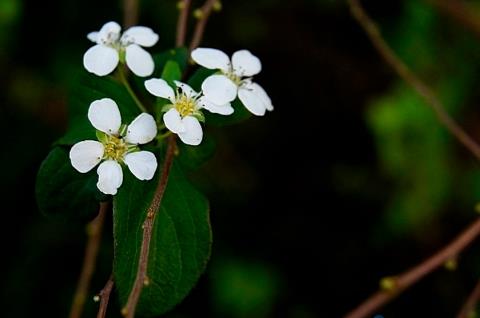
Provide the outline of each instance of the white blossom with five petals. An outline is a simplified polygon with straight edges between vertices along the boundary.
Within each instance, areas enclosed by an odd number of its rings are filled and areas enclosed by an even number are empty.
[[[172,132],[178,135],[181,140],[186,144],[191,145],[199,145],[203,137],[203,131],[199,121],[203,121],[203,114],[200,109],[205,109],[213,113],[224,115],[228,115],[232,114],[234,110],[228,102],[220,105],[214,104],[199,93],[195,91],[188,85],[179,81],[174,81],[177,88],[175,92],[164,79],[158,78],[154,78],[145,81],[145,86],[148,91],[155,96],[169,100],[171,104],[167,104],[164,108],[166,112],[163,116],[165,126]]]
[[[132,72],[138,76],[145,77],[151,75],[154,69],[154,62],[152,56],[145,50],[141,47],[150,47],[156,44],[158,40],[158,35],[149,28],[141,26],[134,26],[129,28],[121,35],[121,28],[119,24],[115,22],[108,22],[97,32],[92,32],[87,35],[87,38],[96,44],[85,53],[83,59],[84,67],[90,72],[100,76],[108,75],[114,70],[120,61],[125,62]]]
[[[142,113],[135,118],[129,126],[122,125],[120,111],[114,100],[107,98],[92,102],[88,111],[88,118],[91,123],[98,131],[99,141],[93,140],[87,140],[76,143],[71,149],[69,155],[72,166],[78,171],[82,173],[88,172],[101,162],[97,169],[98,179],[97,186],[100,191],[106,194],[115,195],[123,180],[123,173],[121,164],[125,164],[136,178],[143,180],[148,180],[152,179],[157,168],[157,161],[155,156],[152,152],[139,150],[138,145],[147,143],[153,140],[157,134],[157,128],[155,120],[150,114]]]
[[[261,61],[247,50],[241,50],[234,53],[231,60],[225,53],[219,50],[210,48],[198,48],[192,51],[191,56],[194,61],[205,68],[219,70],[220,72],[209,76],[202,84],[202,90],[204,95],[212,102],[221,105],[233,101],[238,96],[246,108],[255,115],[259,116],[263,116],[267,110],[272,112],[273,108],[271,100],[263,88],[252,81],[252,77],[261,71]]]

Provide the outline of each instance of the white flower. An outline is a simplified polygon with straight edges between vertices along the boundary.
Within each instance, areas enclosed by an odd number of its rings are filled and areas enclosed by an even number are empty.
[[[172,132],[178,135],[181,140],[186,144],[191,145],[197,145],[201,143],[203,136],[202,128],[199,122],[204,120],[201,110],[203,108],[215,113],[226,115],[233,113],[233,109],[229,102],[222,105],[217,105],[211,102],[199,93],[195,92],[189,85],[178,81],[174,81],[177,87],[176,92],[171,88],[165,80],[153,78],[145,81],[145,87],[153,95],[169,100],[171,104],[166,105],[163,110],[167,112],[163,116],[165,126]]]
[[[225,53],[217,49],[205,48],[198,48],[192,51],[191,56],[194,61],[205,68],[219,70],[219,73],[209,76],[202,84],[202,90],[204,95],[211,101],[216,104],[224,104],[233,101],[237,95],[247,109],[256,116],[263,116],[267,110],[272,111],[273,107],[271,100],[263,88],[252,81],[252,77],[261,71],[261,61],[247,50],[241,50],[234,53],[231,60]]]
[[[73,167],[81,173],[85,173],[89,171],[102,161],[97,170],[98,178],[97,188],[105,194],[115,195],[123,180],[122,163],[126,164],[133,175],[141,180],[149,180],[153,178],[157,167],[157,161],[155,155],[148,151],[139,151],[138,144],[144,144],[153,140],[157,134],[157,128],[154,118],[149,114],[143,113],[136,117],[129,126],[122,125],[120,112],[117,105],[112,99],[104,98],[91,103],[88,112],[88,119],[97,130],[98,141],[92,140],[87,140],[76,143],[71,149],[69,156]]]
[[[158,35],[149,28],[141,26],[134,26],[129,28],[122,35],[120,25],[115,22],[108,22],[97,32],[92,32],[87,35],[87,38],[96,44],[85,53],[83,59],[84,67],[90,72],[100,76],[108,75],[115,69],[119,61],[125,62],[132,72],[138,76],[144,77],[152,74],[154,69],[154,62],[152,56],[140,46],[149,47],[155,45],[158,40]]]

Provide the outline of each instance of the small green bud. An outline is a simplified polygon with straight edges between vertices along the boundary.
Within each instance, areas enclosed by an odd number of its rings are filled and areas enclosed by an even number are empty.
[[[480,214],[480,202],[476,204],[474,208],[476,212]]]
[[[193,15],[196,19],[200,19],[203,18],[204,15],[202,10],[200,9],[196,9],[195,11],[194,9]]]
[[[217,12],[221,11],[222,7],[222,4],[220,0],[219,0],[215,2],[213,6],[213,10]]]
[[[395,278],[393,277],[385,277],[380,280],[380,288],[385,291],[391,292],[395,290],[397,287],[397,283]]]
[[[444,268],[450,271],[454,271],[456,270],[458,266],[458,262],[456,258],[449,258],[444,264]]]

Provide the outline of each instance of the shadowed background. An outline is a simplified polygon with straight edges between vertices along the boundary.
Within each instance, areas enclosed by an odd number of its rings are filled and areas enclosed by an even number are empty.
[[[276,111],[224,129],[209,128],[217,143],[217,155],[190,178],[210,199],[214,242],[211,263],[194,291],[167,317],[340,317],[377,288],[379,278],[405,270],[446,243],[475,216],[474,207],[480,195],[480,165],[437,122],[433,114],[409,87],[402,83],[382,61],[349,14],[346,4],[336,0],[256,1],[229,0],[223,2],[223,10],[209,19],[203,45],[230,52],[246,47],[262,60],[263,72],[255,79],[268,91]],[[66,128],[66,102],[76,74],[82,70],[82,54],[91,46],[85,35],[111,20],[122,21],[122,9],[118,1],[36,1],[0,0],[0,122],[3,133],[0,163],[3,167],[0,182],[2,197],[2,252],[0,294],[1,317],[67,316],[81,264],[85,240],[85,225],[45,219],[37,210],[34,198],[35,173],[52,144]],[[381,26],[387,40],[410,67],[434,87],[450,111],[480,141],[479,79],[480,39],[426,1],[365,1],[366,8]],[[453,317],[478,278],[480,265],[479,243],[460,257],[457,271],[438,270],[379,312],[386,317]],[[150,52],[158,52],[173,46],[177,13],[175,1],[141,0],[139,24],[149,26],[160,34],[160,41]],[[92,286],[92,296],[102,288],[111,271],[112,250],[111,225],[109,221]],[[480,18],[480,1],[470,1],[470,11]],[[109,308],[109,317],[119,317],[115,296]],[[83,316],[93,317],[97,307],[91,300]]]

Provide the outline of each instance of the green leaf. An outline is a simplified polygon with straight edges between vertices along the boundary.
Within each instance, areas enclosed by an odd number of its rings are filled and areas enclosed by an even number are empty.
[[[153,56],[154,61],[155,65],[155,70],[152,77],[161,77],[161,75],[164,70],[164,68],[168,61],[175,61],[180,68],[182,73],[186,69],[188,60],[188,50],[185,48],[178,48],[176,49],[168,50]]]
[[[99,201],[107,198],[96,188],[97,176],[94,171],[84,174],[79,173],[72,167],[69,159],[67,150],[60,147],[55,147],[49,154],[43,162],[39,170],[36,181],[36,198],[39,209],[45,216],[63,219],[73,219],[90,220],[95,216],[99,208]]]
[[[206,134],[203,139],[201,143],[197,146],[192,146],[181,143],[178,144],[179,155],[178,158],[179,162],[186,168],[191,170],[195,170],[197,169],[214,155],[216,147],[214,140],[210,136]]]
[[[243,105],[237,98],[236,100],[232,102],[232,106],[234,109],[234,113],[228,116],[216,114],[211,113],[207,111],[204,111],[206,125],[223,126],[230,125],[239,123],[251,117],[251,114]],[[195,91],[200,91],[202,82],[209,76],[215,73],[217,71],[200,67],[193,74],[188,81],[188,83]]]
[[[180,67],[177,62],[173,60],[168,60],[163,70],[162,75],[161,77],[166,81],[167,81],[170,86],[175,87],[177,87],[176,86],[174,82],[176,79],[177,81],[181,80],[182,74]]]
[[[130,123],[140,112],[135,103],[123,85],[111,77],[100,77],[89,74],[83,74],[78,78],[78,83],[72,90],[69,102],[69,126],[65,135],[56,142],[56,145],[70,145],[83,140],[91,139],[96,140],[96,131],[89,121],[87,115],[90,104],[97,99],[106,98],[110,98],[114,100],[119,107],[121,114],[123,123]]]
[[[150,284],[143,288],[137,308],[137,315],[142,316],[157,316],[171,309],[183,299],[193,287],[204,270],[210,255],[212,237],[210,228],[208,203],[205,197],[190,185],[178,165],[174,163],[169,178],[168,184],[153,228],[148,267],[148,276]],[[123,184],[114,200],[114,230],[115,248],[114,271],[116,285],[119,295],[121,304],[125,305],[135,280],[139,257],[143,230],[142,226],[156,187],[160,172],[152,181],[139,181],[130,174],[125,174]]]

